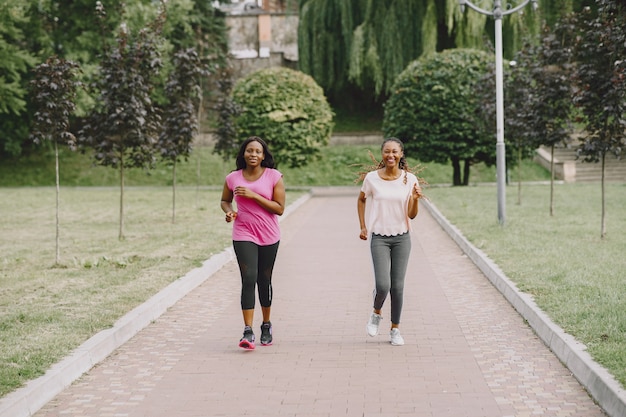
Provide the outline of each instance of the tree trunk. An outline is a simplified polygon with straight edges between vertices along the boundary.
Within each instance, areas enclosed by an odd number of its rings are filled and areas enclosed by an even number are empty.
[[[606,208],[605,203],[606,205],[605,198],[605,166],[606,154],[604,151],[602,154],[602,160],[601,183],[601,202],[602,200],[601,209],[602,210],[601,217],[601,238],[604,239],[606,234],[606,221],[605,214]]]
[[[469,184],[470,170],[471,166],[471,162],[469,159],[465,159],[464,164],[463,180],[463,184],[464,186],[468,186]]]
[[[451,160],[453,168],[453,186],[457,186],[462,185],[461,178],[461,173],[460,162],[458,158],[454,156]]]
[[[120,197],[119,220],[119,231],[118,240],[124,240],[124,231],[123,233],[124,225],[124,164],[123,153],[120,157]]]
[[[549,210],[550,216],[553,216],[554,210],[554,150],[555,146],[554,143],[551,147],[551,152],[550,171],[551,175],[550,180],[550,199]]]
[[[54,141],[55,151],[55,172],[56,194],[56,216],[55,221],[56,235],[55,240],[56,244],[55,257],[55,264],[58,265],[60,258],[60,236],[59,219],[60,201],[59,197],[60,193],[59,155],[58,150],[58,144],[56,140]]]
[[[522,174],[521,170],[522,156],[522,151],[520,146],[518,149],[518,162],[517,166],[518,172],[518,194],[517,205],[521,205],[522,184]]]
[[[173,181],[172,186],[173,184],[172,213],[172,224],[176,223],[175,222],[176,210],[176,160],[174,160],[173,169]]]

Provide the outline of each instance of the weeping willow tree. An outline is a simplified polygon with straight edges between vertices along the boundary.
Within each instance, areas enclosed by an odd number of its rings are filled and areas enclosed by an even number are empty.
[[[298,33],[300,69],[314,78],[331,100],[356,90],[362,93],[373,102],[383,102],[388,96],[397,75],[412,61],[425,54],[456,48],[489,49],[494,37],[493,18],[470,10],[462,13],[457,0],[300,0],[300,20]],[[577,7],[583,7],[586,0],[539,0],[539,9],[533,12],[530,6],[521,12],[505,17],[503,21],[503,45],[505,57],[512,57],[519,48],[523,38],[539,33],[542,21],[554,22]],[[494,0],[473,0],[474,4],[491,11]],[[504,8],[509,3],[518,5],[520,0],[503,1]]]

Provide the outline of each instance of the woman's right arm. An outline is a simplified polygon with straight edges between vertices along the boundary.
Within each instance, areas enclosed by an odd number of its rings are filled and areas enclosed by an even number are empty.
[[[360,226],[360,236],[359,236],[361,240],[367,240],[367,228],[365,222],[365,214],[366,198],[365,194],[361,191],[358,198],[357,203],[357,209]]]
[[[221,199],[221,208],[224,212],[226,214],[225,219],[226,222],[231,222],[236,218],[237,214],[233,209],[232,205],[233,197],[233,193],[225,182],[224,186]]]

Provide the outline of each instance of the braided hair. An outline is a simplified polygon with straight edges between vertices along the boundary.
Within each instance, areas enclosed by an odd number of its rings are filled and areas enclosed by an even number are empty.
[[[390,137],[385,139],[381,145],[381,152],[387,142],[393,142],[399,145],[402,152],[402,157],[401,157],[398,165],[400,169],[404,170],[404,184],[408,183],[407,182],[407,173],[413,172],[408,163],[405,157],[404,152],[404,146],[403,142],[399,139],[394,137]],[[368,151],[371,159],[374,163],[374,165],[365,166],[365,171],[358,172],[358,177],[354,182],[361,182],[369,172],[379,169],[384,168],[385,166],[384,160],[378,161],[370,151]]]
[[[409,166],[404,155],[404,146],[403,142],[399,139],[394,137],[390,137],[385,139],[381,145],[381,152],[386,143],[393,142],[398,144],[402,152],[402,155],[400,159],[398,164],[399,168],[404,171],[404,176],[403,183],[406,184],[407,182],[407,173],[411,171]],[[383,159],[378,164],[377,169],[384,168],[385,164]]]

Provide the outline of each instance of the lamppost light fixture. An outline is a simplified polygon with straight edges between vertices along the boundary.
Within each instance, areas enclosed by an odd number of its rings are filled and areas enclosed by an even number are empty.
[[[504,15],[508,15],[519,11],[525,7],[530,2],[534,11],[538,8],[537,0],[525,0],[515,7],[506,2],[506,10],[502,11],[502,0],[493,0],[493,7],[492,11],[485,10],[473,4],[471,0],[458,0],[460,6],[461,12],[464,12],[466,5],[470,8],[479,13],[493,17],[495,22],[495,39],[496,83],[496,159],[497,183],[498,205],[498,218],[500,225],[504,225],[505,221],[505,208],[506,164],[504,136],[503,76],[502,39],[502,19]]]

